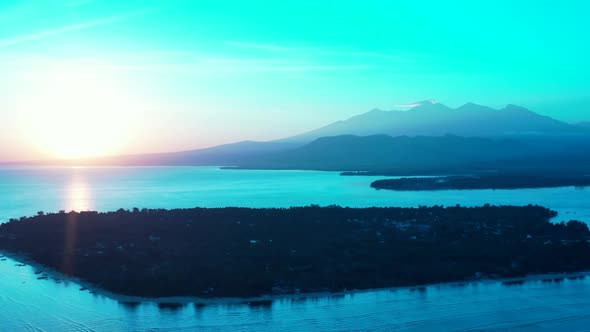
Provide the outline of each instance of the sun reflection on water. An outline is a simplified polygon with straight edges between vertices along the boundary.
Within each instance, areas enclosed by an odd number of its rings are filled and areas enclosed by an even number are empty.
[[[73,173],[70,181],[67,186],[66,193],[66,200],[65,205],[67,211],[85,211],[93,209],[94,207],[93,201],[90,188],[86,180],[84,175],[77,169],[73,169]]]
[[[66,210],[83,211],[91,210],[93,207],[93,201],[89,186],[88,185],[83,172],[73,167],[71,178],[66,190]],[[66,221],[64,239],[64,248],[62,262],[62,270],[71,275],[75,274],[76,269],[75,258],[74,259],[77,241],[78,229],[77,225],[76,214],[68,214]]]

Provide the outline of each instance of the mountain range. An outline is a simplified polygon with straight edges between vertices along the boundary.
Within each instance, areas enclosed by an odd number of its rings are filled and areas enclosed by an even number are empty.
[[[498,110],[485,106],[469,103],[454,109],[428,99],[405,111],[388,111],[374,110],[301,134],[269,142],[246,141],[203,149],[168,153],[143,154],[65,161],[58,163],[85,165],[198,165],[233,166],[240,168],[346,170],[397,171],[401,173],[455,172],[460,170],[511,167],[547,167],[547,163],[555,165],[557,160],[565,170],[563,163],[576,164],[578,169],[587,163],[586,152],[590,149],[590,127],[588,123],[570,124],[547,117],[518,106],[510,105]]]
[[[525,108],[513,105],[509,105],[499,110],[472,103],[468,103],[454,109],[431,100],[414,103],[416,106],[406,111],[384,111],[376,109],[343,121],[339,121],[305,133],[284,139],[283,141],[310,141],[320,137],[344,135],[348,134],[362,136],[382,134],[393,136],[400,136],[404,135],[413,136],[439,136],[449,134],[461,136],[494,137],[513,135],[564,135],[588,133],[588,127],[573,125],[540,115]]]

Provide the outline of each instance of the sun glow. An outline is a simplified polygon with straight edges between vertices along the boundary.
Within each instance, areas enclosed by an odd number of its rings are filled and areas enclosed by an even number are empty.
[[[83,158],[118,153],[128,141],[134,129],[135,112],[130,102],[131,96],[117,84],[116,80],[96,71],[73,67],[60,67],[40,74],[39,85],[31,88],[23,104],[24,119],[31,141],[37,148],[53,157],[62,158]]]
[[[65,206],[67,212],[72,210],[79,211],[83,211],[90,210],[94,208],[93,204],[92,193],[88,184],[87,183],[83,172],[81,172],[74,168],[72,171],[71,179],[67,187],[66,192],[66,199]]]

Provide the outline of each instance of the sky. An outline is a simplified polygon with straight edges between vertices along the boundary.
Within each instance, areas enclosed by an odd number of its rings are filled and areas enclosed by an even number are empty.
[[[498,108],[510,103],[526,106],[539,113],[569,122],[590,120],[590,39],[589,1],[371,1],[292,1],[168,0],[164,1],[76,0],[4,0],[0,2],[0,134],[0,161],[184,150],[243,140],[267,140],[295,134],[377,108],[388,110],[397,105],[432,98],[454,107],[470,101]]]

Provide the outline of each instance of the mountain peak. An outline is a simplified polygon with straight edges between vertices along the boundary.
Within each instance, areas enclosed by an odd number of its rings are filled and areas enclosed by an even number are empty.
[[[524,112],[531,113],[531,111],[524,107],[512,104],[507,104],[503,109],[504,111],[519,112]]]
[[[439,103],[434,99],[428,99],[416,102],[407,105],[412,105],[412,107],[415,107],[427,105],[434,105]]]
[[[374,110],[355,116],[343,121],[336,122],[312,131],[296,136],[292,140],[308,141],[323,136],[337,136],[349,134],[360,136],[366,136],[378,134],[385,134],[393,136],[441,136],[449,133],[460,136],[477,137],[491,137],[539,134],[548,135],[559,135],[583,133],[590,133],[587,125],[571,125],[531,111],[523,107],[511,104],[499,110],[470,102],[458,108],[450,108],[433,100],[425,100],[417,103],[396,106],[410,109],[406,111],[384,111]]]
[[[420,106],[433,104],[437,104],[437,101],[433,99],[426,99],[428,100],[424,100],[410,103],[402,104],[396,104],[395,107],[398,108],[414,108]]]
[[[480,111],[492,111],[493,109],[487,106],[480,105],[472,102],[469,102],[457,108],[456,110],[459,111],[475,112]]]
[[[443,111],[450,110],[450,108],[434,100],[430,99],[428,100],[427,100],[415,103],[412,105],[416,105],[410,110],[413,111],[418,111],[416,110],[425,111]]]
[[[487,107],[485,106],[471,102],[468,102],[461,106],[462,107]]]
[[[438,104],[438,102],[434,99],[426,99],[428,100],[424,100],[416,103],[417,104],[423,105],[428,104]]]

